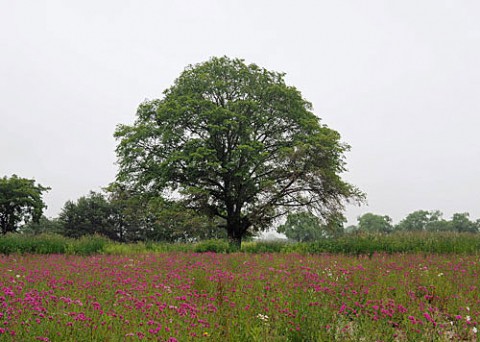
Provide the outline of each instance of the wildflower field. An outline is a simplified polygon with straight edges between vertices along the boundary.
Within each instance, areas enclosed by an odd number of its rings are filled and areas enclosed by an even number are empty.
[[[375,254],[370,257],[337,255],[263,254],[233,253],[229,254],[169,252],[122,256],[106,255],[86,256],[64,255],[12,255],[0,257],[0,341],[135,341],[139,340],[178,341],[203,340],[222,341],[476,341],[480,304],[479,287],[480,261],[477,255]]]

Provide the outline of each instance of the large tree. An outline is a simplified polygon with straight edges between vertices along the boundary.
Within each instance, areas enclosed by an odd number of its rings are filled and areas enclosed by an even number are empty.
[[[31,221],[36,222],[40,219],[46,206],[42,198],[43,193],[50,189],[39,184],[35,184],[35,180],[23,178],[13,175],[9,178],[6,177],[0,178],[0,226],[2,235],[11,232],[16,231],[21,223],[27,223]]]
[[[264,230],[278,217],[296,209],[312,209],[322,218],[341,211],[346,200],[360,200],[363,193],[341,179],[340,174],[345,171],[344,154],[350,147],[341,142],[339,133],[320,123],[320,119],[312,112],[312,107],[295,87],[286,85],[283,73],[269,71],[252,64],[246,65],[243,60],[220,57],[186,68],[170,88],[165,91],[162,99],[147,100],[138,107],[136,122],[132,126],[118,125],[115,135],[119,141],[117,152],[120,167],[117,180],[145,192],[182,199],[189,207],[204,211],[221,219],[231,241],[238,246],[248,230]]]

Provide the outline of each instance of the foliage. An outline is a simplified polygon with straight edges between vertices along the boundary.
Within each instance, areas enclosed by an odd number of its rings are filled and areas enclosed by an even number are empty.
[[[480,235],[468,233],[440,232],[436,233],[422,232],[395,232],[389,235],[359,232],[355,234],[347,234],[336,239],[326,240],[322,240],[308,244],[307,252],[315,254],[320,253],[338,253],[356,255],[372,255],[375,253],[409,253],[444,254],[448,253],[455,254],[478,254],[480,250]],[[289,252],[294,252],[296,248],[290,248]],[[301,245],[300,250],[305,249]]]
[[[474,222],[470,221],[468,213],[455,213],[452,217],[451,222],[451,226],[452,230],[461,233],[465,232],[472,233],[478,233],[480,228],[480,221]]]
[[[106,247],[110,242],[107,238],[99,235],[86,235],[76,239],[72,240],[68,243],[67,252],[68,254],[83,255],[88,255],[97,254],[103,252]]]
[[[386,215],[383,216],[370,213],[366,213],[358,218],[358,228],[360,231],[374,233],[390,233],[393,229],[392,223],[392,219]]]
[[[50,189],[39,184],[35,184],[35,180],[31,179],[21,178],[13,174],[10,178],[4,177],[0,179],[0,228],[2,234],[16,231],[21,223],[27,223],[31,221],[36,222],[41,218],[43,211],[46,207],[42,198],[43,193]]]
[[[480,228],[480,220],[475,222],[470,220],[468,213],[454,213],[450,221],[442,219],[442,213],[439,211],[428,211],[420,210],[411,213],[398,224],[395,228],[395,230],[404,231],[418,231],[441,232],[449,232],[447,231],[462,233],[478,233]]]
[[[116,255],[123,255],[142,254],[155,252],[156,253],[184,252],[193,252],[194,250],[195,244],[189,243],[181,243],[151,242],[144,242],[140,241],[135,243],[120,243],[116,242],[107,244],[102,251],[103,254]]]
[[[62,234],[64,229],[62,222],[56,218],[51,219],[43,216],[36,222],[32,221],[20,227],[19,230],[22,234],[36,235],[43,234]]]
[[[284,240],[271,240],[273,241],[255,240],[257,241],[247,242],[242,245],[242,252],[251,253],[280,253],[285,251],[286,246],[294,244],[288,242]]]
[[[201,241],[195,244],[194,248],[194,252],[199,253],[211,252],[218,253],[226,253],[230,251],[230,244],[225,240],[220,240],[216,239],[218,240],[207,240]]]
[[[451,221],[449,221],[442,219],[440,219],[436,221],[432,221],[427,224],[425,228],[427,232],[451,232],[452,230],[452,226]]]
[[[372,255],[376,253],[414,253],[437,254],[478,254],[480,250],[480,234],[445,232],[434,233],[424,232],[397,232],[390,234],[372,234],[359,232],[355,234],[346,234],[336,238],[324,239],[308,243],[294,243],[286,241],[266,241],[258,240],[242,243],[241,251],[247,253],[277,253],[316,254],[326,253],[356,255]],[[10,233],[0,237],[0,254],[77,254],[82,255],[99,254],[126,255],[152,253],[193,252],[215,252],[220,253],[233,252],[227,240],[207,240],[194,243],[137,242],[133,243],[121,243],[109,240],[100,236],[83,236],[78,239],[69,238],[54,234],[47,234],[31,235]]]
[[[440,211],[431,211],[419,210],[409,214],[397,225],[395,229],[405,231],[424,231],[433,229],[428,227],[431,225],[433,227],[438,226],[437,223],[441,218],[442,214]]]
[[[165,90],[163,99],[147,101],[139,106],[134,126],[120,125],[114,134],[119,141],[117,152],[120,168],[117,180],[144,193],[152,193],[157,196],[174,195],[181,198],[187,206],[221,219],[230,239],[239,247],[243,236],[249,231],[258,231],[269,227],[275,218],[297,208],[309,207],[324,216],[341,211],[345,200],[363,198],[356,188],[345,182],[338,175],[344,171],[344,153],[350,148],[341,142],[339,133],[321,124],[311,110],[311,104],[305,101],[298,90],[285,84],[283,74],[266,70],[253,64],[247,65],[241,60],[224,57],[211,59],[204,63],[187,67],[171,88]]]
[[[283,234],[289,239],[300,242],[311,241],[319,240],[322,236],[321,225],[320,219],[316,216],[309,212],[298,212],[289,214],[285,223],[281,225],[277,228],[277,232]]]
[[[180,202],[168,201],[161,197],[157,196],[151,196],[147,193],[136,193],[117,183],[113,183],[107,188],[110,202],[116,209],[115,222],[122,234],[122,241],[143,241],[190,242],[208,239],[219,238],[225,238],[226,234],[221,230],[216,229],[216,222],[212,219],[192,209],[186,207]]]
[[[102,252],[106,245],[112,243],[106,238],[98,236],[85,236],[79,239],[72,239],[56,234],[44,234],[34,235],[9,233],[0,237],[0,254],[71,254],[88,255]]]
[[[116,228],[115,215],[116,217],[115,209],[101,193],[91,192],[88,196],[83,196],[75,202],[71,201],[67,201],[59,216],[59,219],[63,225],[64,229],[64,234],[69,237],[77,238],[82,236],[89,235],[98,234],[106,236],[113,240],[119,240],[122,234]]]
[[[299,242],[303,242],[314,241],[323,238],[329,238],[341,235],[343,231],[343,224],[345,220],[344,216],[339,213],[333,216],[327,218],[326,222],[322,222],[321,218],[320,218],[308,211],[298,212],[289,214],[285,223],[277,228],[277,232],[285,234],[287,238]]]

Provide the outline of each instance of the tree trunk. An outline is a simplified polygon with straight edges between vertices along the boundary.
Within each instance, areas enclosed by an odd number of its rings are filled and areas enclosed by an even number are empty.
[[[241,241],[242,241],[241,237],[229,237],[229,243],[231,251],[236,252],[240,251],[241,249]]]
[[[248,218],[242,217],[239,209],[238,212],[232,214],[227,220],[227,232],[230,245],[233,251],[240,251],[241,247],[241,243],[243,238],[251,224]]]

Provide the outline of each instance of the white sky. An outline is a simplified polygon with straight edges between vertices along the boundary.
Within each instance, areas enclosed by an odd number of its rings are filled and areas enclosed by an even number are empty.
[[[146,98],[158,98],[187,65],[205,61],[212,56],[239,57],[268,69],[286,72],[288,83],[297,87],[327,125],[339,131],[352,148],[347,157],[349,173],[344,176],[368,194],[368,206],[349,207],[347,213],[350,223],[355,223],[357,216],[365,212],[390,215],[396,222],[417,209],[439,209],[449,218],[453,212],[469,212],[472,218],[480,218],[480,2],[474,0],[388,1],[313,1],[209,0],[205,1],[47,0],[0,0],[0,176],[15,174],[35,180],[53,189],[44,197],[49,207],[46,216],[56,216],[67,200],[74,200],[113,181],[116,172],[113,133],[117,124],[133,122],[137,105]]]

